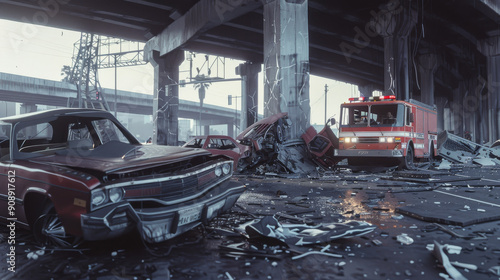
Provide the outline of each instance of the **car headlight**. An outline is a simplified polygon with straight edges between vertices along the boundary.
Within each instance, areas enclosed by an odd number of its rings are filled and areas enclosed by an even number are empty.
[[[102,204],[106,201],[106,195],[104,191],[102,190],[99,190],[92,192],[92,196],[91,199],[92,205],[97,206],[101,205]]]
[[[216,166],[215,171],[215,175],[218,177],[222,175],[222,171],[223,172],[221,167],[220,166]]]
[[[123,197],[124,193],[122,188],[116,187],[115,188],[111,188],[109,191],[109,198],[111,202],[115,203],[120,201]]]
[[[231,169],[231,165],[228,163],[226,163],[222,165],[222,171],[224,175],[226,175],[230,173]]]

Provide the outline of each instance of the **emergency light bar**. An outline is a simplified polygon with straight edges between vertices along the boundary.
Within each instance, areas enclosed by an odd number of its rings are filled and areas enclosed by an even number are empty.
[[[349,101],[365,101],[366,98],[364,97],[353,97],[349,98]]]
[[[396,96],[394,95],[389,95],[387,96],[376,96],[367,98],[365,97],[353,97],[349,98],[350,103],[351,102],[356,101],[385,101],[396,100]]]

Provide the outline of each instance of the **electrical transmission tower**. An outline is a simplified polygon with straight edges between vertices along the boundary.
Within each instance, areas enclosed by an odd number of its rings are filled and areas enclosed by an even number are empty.
[[[69,81],[77,86],[77,98],[70,98],[68,101],[68,107],[86,108],[93,108],[106,110],[110,110],[108,103],[100,85],[98,77],[98,69],[115,67],[115,95],[114,108],[116,114],[117,102],[117,90],[116,79],[117,67],[140,65],[146,63],[143,59],[143,47],[138,43],[128,41],[116,38],[106,37],[102,37],[94,34],[81,32],[81,39],[74,44],[73,63],[70,74]]]

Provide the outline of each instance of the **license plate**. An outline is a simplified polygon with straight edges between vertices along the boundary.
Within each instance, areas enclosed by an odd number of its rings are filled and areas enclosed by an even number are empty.
[[[180,226],[191,223],[192,222],[200,220],[202,207],[195,207],[197,208],[193,208],[184,210],[180,210],[179,212],[180,218],[179,216],[179,221],[178,225]]]

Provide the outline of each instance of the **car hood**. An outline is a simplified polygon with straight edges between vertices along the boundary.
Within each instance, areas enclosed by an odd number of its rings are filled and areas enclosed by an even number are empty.
[[[169,164],[186,160],[199,156],[206,156],[212,153],[202,149],[195,149],[172,146],[150,145],[134,145],[117,142],[115,143],[102,145],[92,150],[85,150],[69,149],[58,152],[54,155],[39,157],[31,159],[30,161],[45,164],[50,164],[81,169],[86,169],[99,171],[108,174],[117,174],[131,172],[138,170]]]

